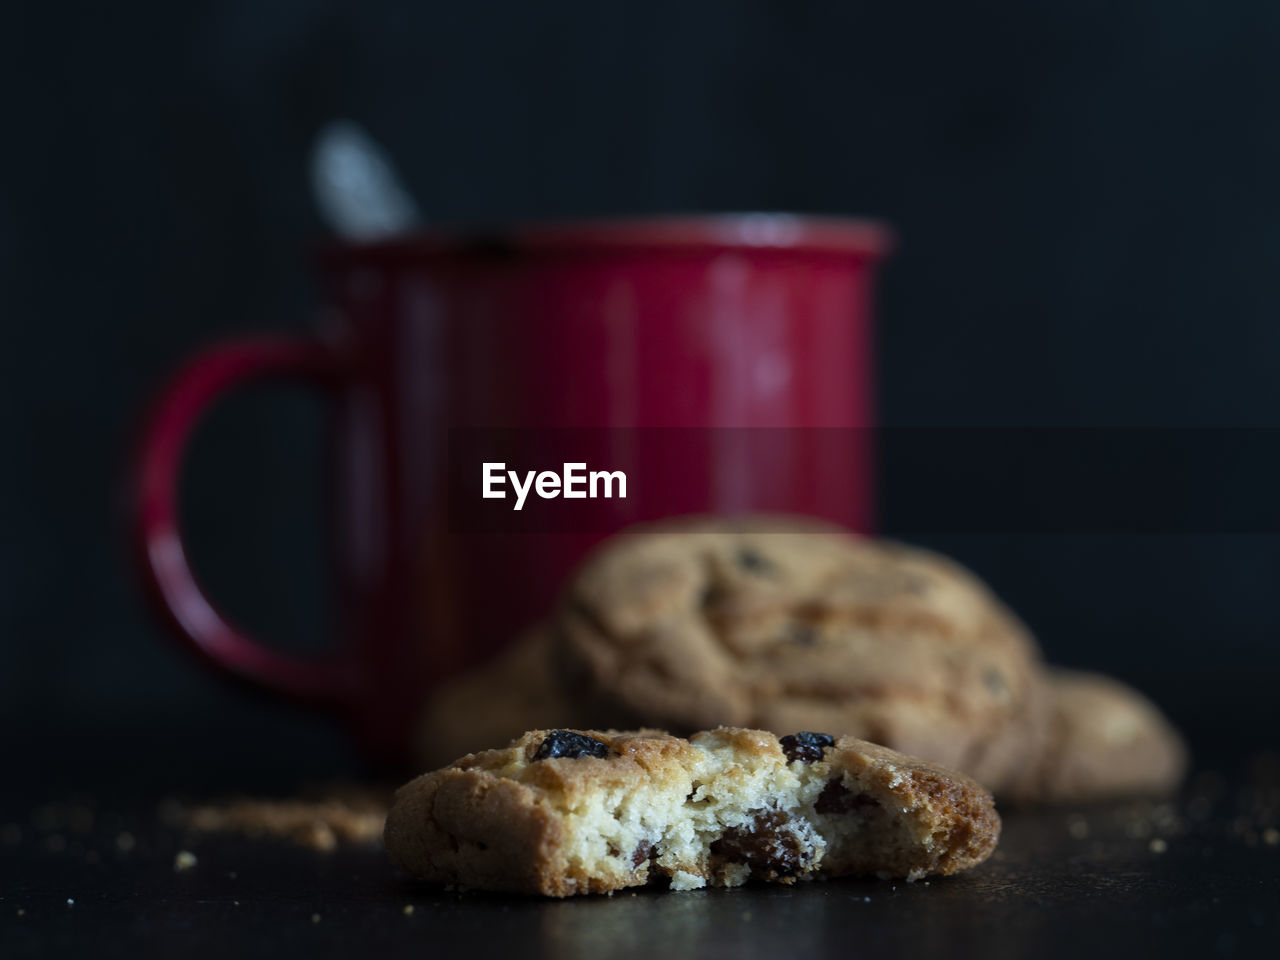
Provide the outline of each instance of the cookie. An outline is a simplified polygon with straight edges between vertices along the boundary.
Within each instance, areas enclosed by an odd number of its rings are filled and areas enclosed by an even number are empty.
[[[564,694],[556,680],[547,630],[540,625],[527,631],[516,643],[487,663],[445,682],[433,693],[420,715],[412,742],[413,755],[421,770],[441,766],[459,756],[510,741],[530,729],[597,725],[594,718],[584,712],[576,702]]]
[[[1167,794],[1176,788],[1186,772],[1187,752],[1180,735],[1153,703],[1137,691],[1112,678],[1098,674],[1054,668],[1049,679],[1053,709],[1048,741],[1037,763],[1029,768],[1026,776],[1006,791],[1014,799],[1044,802],[1074,802],[1130,796]]]
[[[1048,719],[1041,660],[1030,634],[978,579],[957,564],[927,551],[854,536],[814,522],[765,517],[739,521],[688,519],[623,534],[603,544],[572,580],[550,628],[560,680],[573,686],[573,698],[599,724],[614,726],[652,725],[682,732],[723,724],[775,730],[819,729],[860,737],[961,770],[997,791],[1021,774],[1040,750]]]
[[[778,882],[861,875],[913,879],[965,870],[987,859],[997,842],[1001,824],[988,792],[965,776],[861,740],[807,732],[780,738],[761,730],[722,728],[682,739],[655,731],[540,730],[528,733],[505,748],[470,755],[401,787],[386,822],[385,843],[395,866],[429,882],[472,888],[562,897],[658,884],[677,890],[739,885],[750,879]]]

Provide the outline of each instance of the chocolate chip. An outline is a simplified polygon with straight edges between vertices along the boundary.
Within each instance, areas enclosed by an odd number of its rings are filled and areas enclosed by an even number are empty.
[[[603,742],[576,732],[564,730],[552,730],[545,738],[533,756],[533,761],[557,758],[569,758],[574,759],[586,756],[602,758],[609,754],[609,746]]]
[[[833,780],[828,783],[819,795],[815,803],[816,812],[826,814],[846,814],[867,806],[879,806],[878,801],[866,793],[853,794],[840,780]]]
[[[714,861],[745,864],[752,868],[752,872],[768,879],[795,876],[814,858],[813,843],[803,837],[795,824],[781,811],[766,811],[758,814],[751,825],[729,828],[709,848]]]
[[[799,760],[808,763],[814,762],[822,759],[824,750],[834,745],[834,738],[828,734],[803,731],[796,734],[785,736],[780,739],[780,744],[788,760],[793,761]]]
[[[639,868],[643,863],[651,858],[655,852],[654,845],[649,841],[643,840],[639,842],[632,855],[632,863],[634,868]]]
[[[772,575],[776,569],[772,563],[756,550],[750,547],[741,547],[736,553],[736,563],[743,569],[758,575]]]

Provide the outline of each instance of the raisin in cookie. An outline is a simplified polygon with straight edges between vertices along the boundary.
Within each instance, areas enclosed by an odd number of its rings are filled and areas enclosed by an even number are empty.
[[[1006,791],[1013,799],[1060,802],[1170,793],[1182,780],[1188,757],[1182,739],[1158,708],[1139,692],[1108,676],[1054,668],[1049,674],[1053,713],[1048,740],[1039,760],[1027,769],[1027,775]]]
[[[429,881],[465,887],[563,897],[660,883],[676,890],[739,885],[751,878],[788,883],[801,879],[862,875],[913,879],[968,869],[987,858],[996,845],[1001,824],[988,792],[965,776],[854,738],[802,733],[780,739],[765,731],[722,727],[684,740],[656,731],[553,730],[529,732],[505,748],[470,755],[401,787],[385,825],[386,846],[398,868]]]
[[[1030,634],[982,583],[956,563],[923,550],[855,536],[807,521],[763,517],[742,521],[688,519],[625,533],[603,544],[571,581],[551,626],[560,679],[574,685],[573,698],[600,724],[615,726],[652,725],[683,732],[721,724],[776,730],[815,729],[851,734],[958,769],[999,792],[1038,755],[1049,720],[1041,660]]]

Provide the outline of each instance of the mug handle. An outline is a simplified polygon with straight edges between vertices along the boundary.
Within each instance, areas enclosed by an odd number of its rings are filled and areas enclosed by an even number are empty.
[[[217,669],[269,691],[301,702],[335,708],[352,702],[357,669],[347,656],[295,657],[268,649],[229,623],[200,587],[188,562],[179,527],[178,491],[181,466],[189,438],[205,412],[229,390],[252,382],[275,380],[303,381],[333,390],[343,378],[335,353],[315,339],[249,338],[226,342],[199,353],[182,368],[160,396],[144,435],[136,470],[136,529],[142,573],[148,590],[171,627],[173,636]]]

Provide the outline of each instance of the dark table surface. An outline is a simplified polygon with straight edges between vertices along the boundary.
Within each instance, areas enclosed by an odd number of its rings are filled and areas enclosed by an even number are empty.
[[[675,893],[644,891],[560,902],[426,889],[394,874],[380,849],[347,846],[325,854],[283,841],[187,833],[162,813],[172,799],[127,776],[93,789],[34,783],[0,794],[0,957],[64,955],[179,957],[437,955],[673,958],[678,957],[903,956],[1275,956],[1280,932],[1280,754],[1257,752],[1194,774],[1179,797],[1165,803],[1142,801],[1051,809],[1005,811],[1005,832],[994,858],[966,875],[920,882],[846,881]],[[184,849],[196,855],[196,865],[178,872],[174,857]]]

